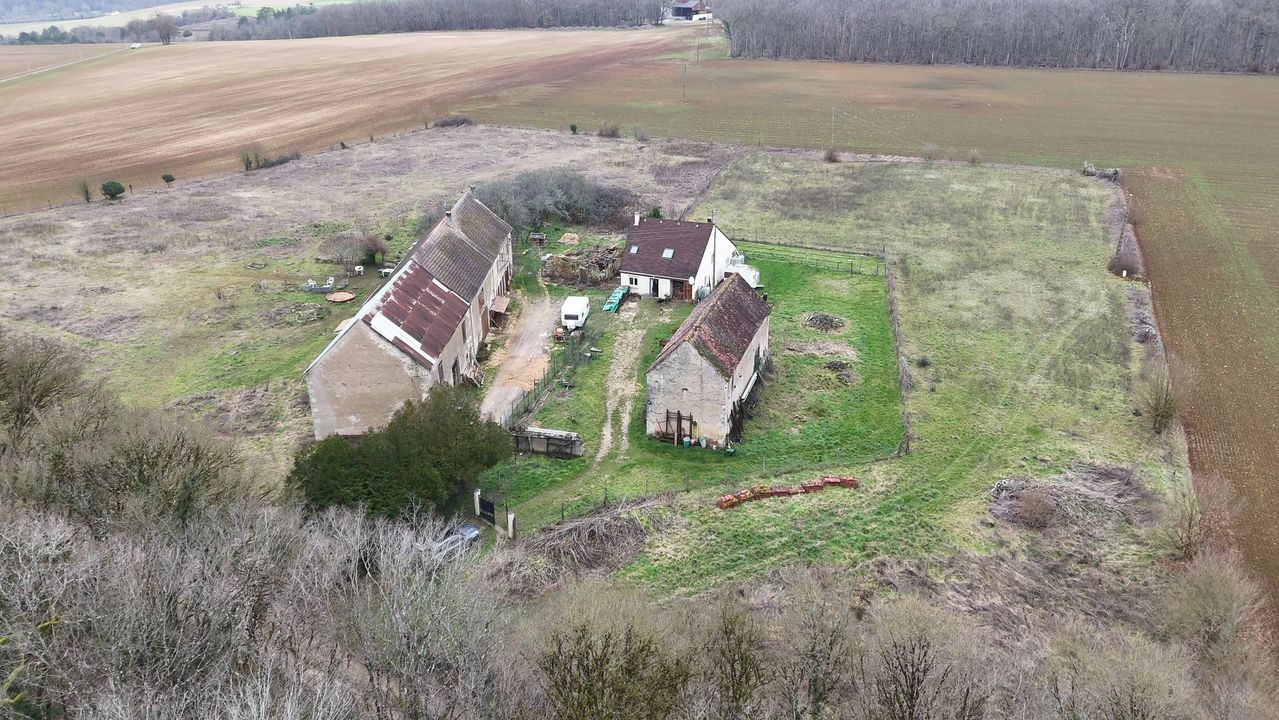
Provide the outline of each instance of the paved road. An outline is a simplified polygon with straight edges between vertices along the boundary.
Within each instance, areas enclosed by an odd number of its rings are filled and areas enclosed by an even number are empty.
[[[505,342],[494,358],[500,365],[493,382],[485,393],[480,409],[482,415],[500,422],[506,419],[525,392],[532,389],[545,370],[549,360],[548,344],[556,322],[556,305],[548,296],[528,298],[514,326],[504,333]]]

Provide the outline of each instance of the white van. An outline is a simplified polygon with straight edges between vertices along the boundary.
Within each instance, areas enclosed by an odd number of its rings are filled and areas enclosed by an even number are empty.
[[[589,297],[584,296],[569,296],[564,301],[561,311],[561,324],[569,331],[583,327],[589,315],[590,307]]]

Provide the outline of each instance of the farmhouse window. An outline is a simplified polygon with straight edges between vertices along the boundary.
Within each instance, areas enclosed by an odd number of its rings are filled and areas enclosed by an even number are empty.
[[[630,254],[637,254],[638,250],[638,246],[636,245],[631,245],[629,251]]]
[[[629,280],[629,284],[632,286],[638,286],[639,282],[638,283],[638,278],[633,276],[628,278]]]
[[[661,256],[665,259],[672,259],[674,252],[674,248],[665,248]]]

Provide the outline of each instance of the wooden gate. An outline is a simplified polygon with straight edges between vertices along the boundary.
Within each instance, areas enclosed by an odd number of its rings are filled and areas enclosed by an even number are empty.
[[[691,414],[684,414],[679,411],[672,411],[666,410],[665,419],[658,433],[659,439],[669,440],[678,445],[685,436],[696,440],[698,427],[696,422]]]

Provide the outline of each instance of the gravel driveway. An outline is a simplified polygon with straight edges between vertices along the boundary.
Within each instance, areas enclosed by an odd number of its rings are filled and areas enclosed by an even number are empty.
[[[543,374],[549,361],[548,344],[556,323],[556,304],[549,296],[528,298],[513,328],[504,333],[505,341],[502,348],[497,351],[494,359],[499,368],[494,380],[486,392],[480,407],[482,416],[501,422],[507,418],[525,392],[531,390]]]

